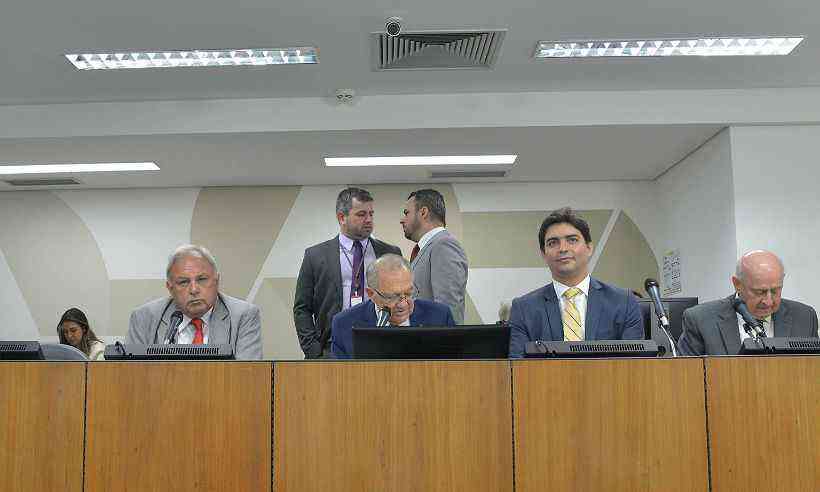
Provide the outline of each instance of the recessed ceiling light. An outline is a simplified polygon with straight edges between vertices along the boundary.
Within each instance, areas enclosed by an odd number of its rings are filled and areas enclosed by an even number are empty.
[[[477,155],[473,156],[407,156],[385,157],[360,157],[338,158],[324,158],[326,167],[349,166],[426,166],[449,165],[508,165],[516,163],[517,155]]]
[[[145,52],[126,51],[107,53],[74,53],[64,55],[79,70],[96,70],[154,68],[176,68],[222,66],[257,66],[291,64],[313,64],[318,63],[317,47],[291,47],[287,48],[273,48],[226,50],[161,51]]]
[[[801,37],[717,37],[713,38],[696,38],[629,40],[559,41],[555,42],[539,41],[536,46],[535,58],[591,58],[614,57],[656,57],[679,56],[749,56],[788,55],[805,38]]]
[[[0,164],[0,175],[33,174],[54,174],[77,173],[110,172],[145,171],[157,171],[161,169],[153,162],[143,162],[141,163],[100,163],[60,164],[38,165],[4,165]]]

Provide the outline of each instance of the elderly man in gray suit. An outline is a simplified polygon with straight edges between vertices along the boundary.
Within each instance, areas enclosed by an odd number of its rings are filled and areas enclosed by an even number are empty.
[[[680,355],[738,355],[743,339],[749,336],[743,328],[743,319],[734,311],[733,302],[737,296],[744,301],[752,315],[762,321],[768,337],[818,337],[818,318],[814,309],[802,303],[781,298],[785,272],[782,262],[776,255],[767,251],[757,250],[744,254],[739,260],[732,281],[736,293],[726,298],[698,305],[686,310],[683,315],[683,333],[678,343]]]
[[[446,210],[443,196],[438,191],[431,189],[421,189],[410,194],[403,211],[403,217],[400,221],[406,238],[417,243],[411,254],[411,263],[415,288],[419,299],[431,300],[448,305],[457,324],[463,324],[465,309],[465,295],[468,272],[468,261],[465,253],[458,240],[445,229],[446,221]]]
[[[125,343],[144,344],[157,344],[166,341],[172,315],[178,311],[183,318],[177,329],[176,342],[182,344],[232,345],[236,359],[262,359],[261,325],[259,308],[253,304],[219,293],[219,272],[215,259],[205,247],[191,245],[184,245],[179,247],[170,255],[166,271],[166,286],[171,296],[151,301],[132,312]]]

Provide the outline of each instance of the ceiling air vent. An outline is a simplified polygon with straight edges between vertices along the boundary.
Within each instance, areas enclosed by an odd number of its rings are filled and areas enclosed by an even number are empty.
[[[489,69],[493,67],[498,57],[506,30],[484,30],[480,31],[436,31],[408,32],[392,37],[384,33],[372,33],[373,42],[374,70],[401,70],[424,69],[432,70],[445,69]]]
[[[4,182],[12,186],[20,187],[35,186],[55,186],[78,185],[82,184],[81,182],[73,178],[54,178],[50,179],[20,179],[4,180]]]
[[[507,172],[498,170],[500,171],[437,171],[431,172],[430,177],[433,178],[502,178],[506,176]]]

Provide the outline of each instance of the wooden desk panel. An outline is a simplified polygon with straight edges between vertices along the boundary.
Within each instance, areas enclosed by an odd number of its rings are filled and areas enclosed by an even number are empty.
[[[516,491],[651,491],[708,491],[707,443],[705,419],[703,364],[701,359],[660,360],[656,359],[513,361],[516,480]]]
[[[712,465],[712,482],[714,491],[820,491],[820,356],[800,357],[713,357],[705,359]]]
[[[509,361],[452,362],[448,361],[401,362],[358,362],[274,363],[275,397],[274,420],[274,487],[277,492],[340,491],[483,491],[500,492],[512,490],[512,438]]]
[[[271,485],[271,363],[235,362],[107,362],[88,365],[86,492],[119,490],[194,491],[270,491]]]
[[[84,433],[85,362],[0,362],[0,491],[44,491],[55,490],[80,492],[82,488],[83,441]]]

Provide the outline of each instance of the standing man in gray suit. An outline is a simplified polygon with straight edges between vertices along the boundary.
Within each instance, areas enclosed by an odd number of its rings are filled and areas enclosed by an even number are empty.
[[[232,345],[236,359],[262,359],[261,325],[259,307],[218,292],[220,275],[215,259],[205,247],[191,245],[184,245],[179,247],[170,255],[166,271],[166,286],[171,296],[152,301],[134,310],[131,315],[125,343],[144,344],[161,344],[168,336],[172,316],[176,311],[181,314],[182,320],[177,329],[176,342],[182,344],[193,344]]]
[[[331,330],[331,321],[336,313],[367,300],[365,271],[368,265],[386,253],[402,254],[400,248],[378,240],[372,237],[374,212],[372,195],[364,189],[351,187],[340,191],[336,201],[336,216],[340,229],[340,234],[329,240],[306,249],[297,280],[293,311],[296,330],[303,353],[307,359],[332,357],[330,342]]]
[[[406,238],[417,243],[411,255],[411,264],[413,271],[414,285],[418,292],[418,298],[443,303],[450,307],[456,324],[462,324],[464,320],[465,304],[465,295],[468,271],[468,261],[465,253],[458,240],[445,229],[446,221],[446,210],[443,196],[438,191],[431,189],[421,189],[410,194],[403,211],[403,217],[400,221]]]
[[[680,355],[738,355],[743,339],[750,337],[743,328],[743,320],[733,307],[733,301],[737,296],[744,301],[752,315],[762,321],[768,337],[818,337],[818,319],[815,310],[809,306],[796,301],[781,299],[785,271],[781,260],[771,252],[756,250],[744,254],[737,263],[736,271],[731,280],[736,293],[726,298],[698,305],[688,309],[683,314],[683,332],[678,343]]]

